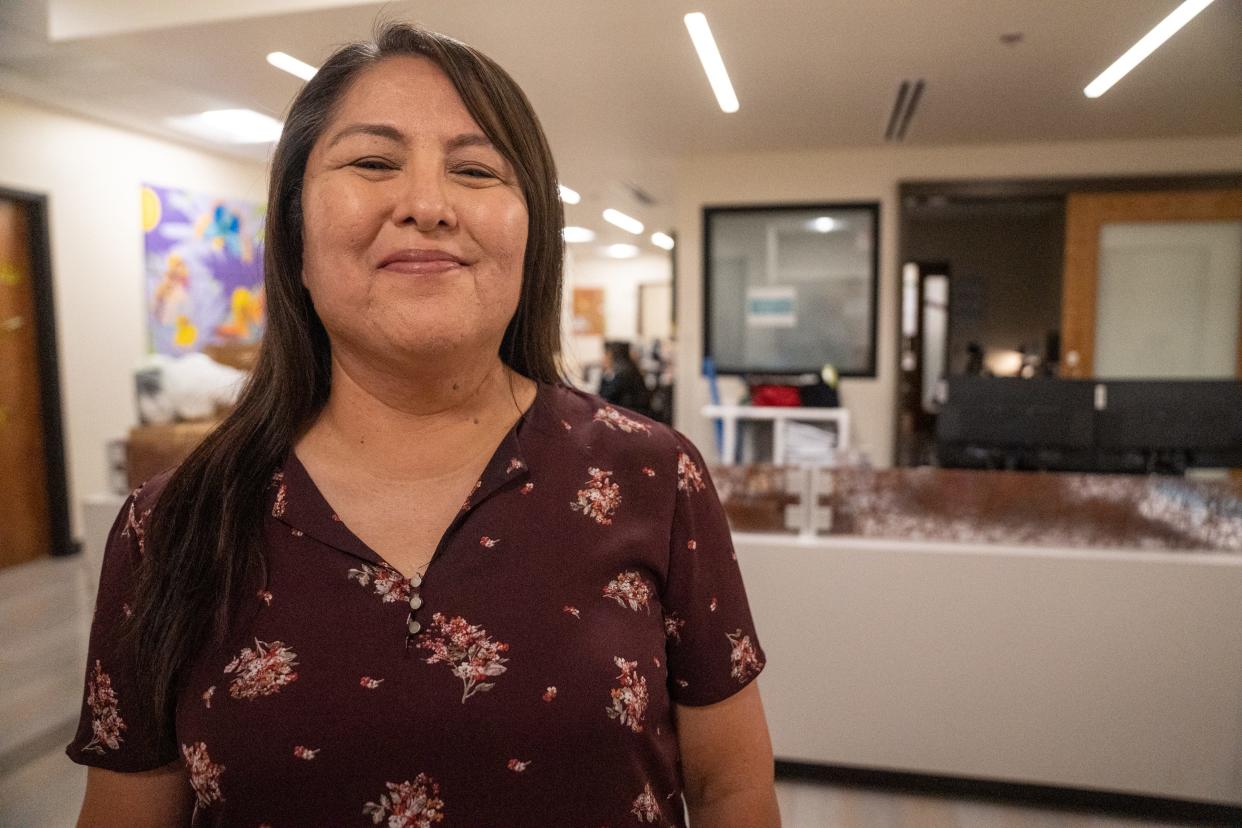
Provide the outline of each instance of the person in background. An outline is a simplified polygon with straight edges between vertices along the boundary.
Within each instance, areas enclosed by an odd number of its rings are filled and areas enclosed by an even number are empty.
[[[603,372],[598,396],[614,404],[651,417],[651,393],[646,384],[641,370],[633,358],[629,343],[622,341],[610,341],[605,344]]]
[[[765,667],[724,512],[700,453],[681,433],[565,385],[557,366],[564,247],[555,165],[537,117],[515,81],[491,59],[453,38],[391,22],[370,42],[348,44],[331,55],[292,103],[272,163],[264,272],[269,321],[253,373],[235,408],[178,469],[158,475],[127,499],[108,537],[89,645],[78,731],[67,750],[71,760],[89,766],[79,826],[507,826],[687,825],[715,828],[778,828],[771,744],[755,679]]]

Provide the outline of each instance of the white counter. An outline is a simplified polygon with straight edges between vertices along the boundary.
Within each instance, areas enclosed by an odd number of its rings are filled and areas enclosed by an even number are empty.
[[[1242,554],[1053,549],[838,538],[810,540],[738,533],[734,538],[759,636],[769,662],[759,681],[777,759],[1099,790],[1242,805]]]

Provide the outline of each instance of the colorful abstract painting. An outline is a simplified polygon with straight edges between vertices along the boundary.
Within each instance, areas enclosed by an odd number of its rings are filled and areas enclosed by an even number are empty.
[[[176,356],[199,351],[210,345],[245,344],[259,341],[266,323],[263,284],[263,239],[266,205],[235,199],[225,199],[174,188],[144,185],[142,189],[142,219],[145,241],[145,274],[150,345],[152,352]]]

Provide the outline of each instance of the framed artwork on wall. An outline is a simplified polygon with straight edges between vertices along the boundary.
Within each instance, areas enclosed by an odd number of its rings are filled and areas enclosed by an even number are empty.
[[[141,192],[148,330],[152,352],[175,356],[217,348],[256,346],[266,326],[263,276],[265,205],[245,200],[220,198],[186,189],[145,184]]]
[[[704,209],[704,354],[714,359],[718,374],[785,374],[818,373],[824,365],[833,365],[841,377],[875,377],[878,288],[879,203],[861,203],[708,207]]]
[[[574,334],[581,336],[588,335],[603,336],[605,332],[605,292],[603,288],[589,287],[574,287],[572,293],[572,329]]]

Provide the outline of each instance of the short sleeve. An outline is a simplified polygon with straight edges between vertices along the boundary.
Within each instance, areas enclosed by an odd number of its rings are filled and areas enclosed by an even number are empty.
[[[692,706],[708,705],[726,699],[751,682],[762,670],[767,661],[758,641],[725,513],[699,450],[679,432],[674,432],[677,439],[676,466],[677,491],[670,536],[669,567],[662,596],[669,680],[669,695],[675,703]]]
[[[80,718],[76,735],[66,749],[68,757],[76,763],[122,772],[150,770],[167,764],[179,757],[171,720],[166,724],[162,738],[157,737],[155,722],[141,721],[136,702],[136,669],[133,649],[126,634],[131,616],[137,566],[141,556],[145,526],[150,514],[148,503],[154,499],[140,488],[128,498],[108,535],[90,635]]]

